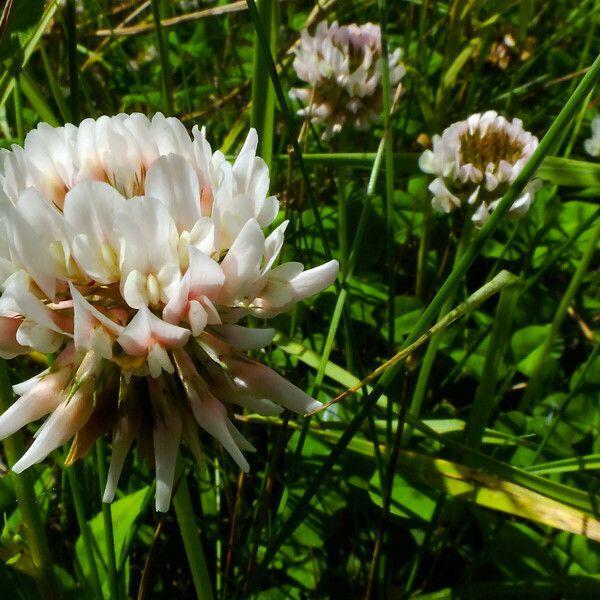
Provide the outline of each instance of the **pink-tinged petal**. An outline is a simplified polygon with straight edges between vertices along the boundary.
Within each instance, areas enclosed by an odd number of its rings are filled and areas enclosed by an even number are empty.
[[[150,300],[148,296],[147,283],[148,279],[147,276],[138,270],[131,270],[124,279],[121,279],[121,293],[124,299],[131,308],[140,308],[148,305]]]
[[[174,367],[166,350],[160,343],[153,343],[148,352],[147,359],[147,363],[150,376],[154,379],[157,379],[161,374],[164,371],[170,374],[174,374]]]
[[[16,339],[17,331],[23,321],[23,319],[19,317],[14,317],[0,316],[0,358],[7,359],[13,358],[18,355],[26,353],[31,351],[31,348],[20,344]]]
[[[101,360],[92,353],[88,353],[84,359],[77,373],[74,387],[78,386],[73,396],[63,401],[54,411],[37,432],[33,443],[24,455],[13,467],[13,471],[19,473],[29,467],[42,461],[51,452],[63,444],[77,433],[88,421],[94,410],[93,393],[95,389],[101,364]]]
[[[192,335],[195,337],[199,335],[206,327],[208,320],[208,314],[206,310],[200,302],[196,300],[191,300],[188,305],[188,309],[187,313],[189,322],[191,327]]]
[[[237,431],[229,420],[225,406],[210,392],[206,384],[199,375],[189,355],[183,350],[175,350],[173,354],[180,379],[183,385],[195,418],[201,427],[220,442],[238,465],[245,472],[249,472],[249,465],[239,447],[250,450],[254,448]]]
[[[0,315],[5,316],[12,316],[19,314],[36,323],[46,328],[61,334],[66,334],[55,321],[56,315],[38,298],[29,290],[29,276],[23,271],[18,271],[7,280],[5,290],[0,300]]]
[[[233,324],[215,326],[214,330],[223,337],[231,346],[240,351],[256,350],[263,348],[271,343],[275,334],[275,329],[269,328],[262,329],[256,328],[249,328]]]
[[[206,389],[202,389],[188,395],[193,413],[196,420],[201,427],[220,442],[243,472],[249,472],[249,465],[247,461],[244,457],[238,445],[241,435],[230,422],[224,405],[218,400]],[[232,434],[235,429],[236,433]]]
[[[73,303],[74,313],[74,337],[75,345],[78,350],[93,350],[97,352],[104,358],[112,359],[112,347],[114,339],[123,331],[124,327],[115,323],[89,303],[85,299],[73,285],[70,281],[69,286]]]
[[[112,432],[112,447],[111,460],[107,477],[107,481],[102,501],[108,503],[113,501],[127,454],[138,432],[142,416],[138,403],[132,398],[126,398],[119,404],[117,420]]]
[[[323,265],[304,271],[291,280],[297,300],[303,299],[319,292],[330,286],[335,280],[338,275],[339,269],[339,264],[337,260],[331,260]]]
[[[257,132],[255,128],[250,128],[247,135],[246,139],[238,156],[239,156],[248,152],[254,155],[258,146],[258,136]]]
[[[151,197],[136,197],[128,200],[117,216],[115,222],[115,228],[120,240],[120,266],[122,274],[125,278],[130,272],[136,270],[146,275],[151,273],[157,276],[164,267],[172,265],[179,269],[177,250],[178,235],[175,224],[166,206],[156,199]]]
[[[190,284],[190,274],[188,270],[180,282],[178,289],[165,306],[162,315],[164,320],[169,323],[177,325],[181,321],[185,314],[187,309],[188,303]]]
[[[118,242],[114,228],[115,216],[123,206],[126,200],[119,192],[109,185],[103,182],[84,182],[78,184],[66,194],[64,208],[64,216],[67,223],[76,234],[73,239],[73,254],[75,259],[84,271],[92,278],[101,283],[111,283],[118,280]]]
[[[284,240],[284,233],[290,221],[285,221],[280,225],[265,239],[264,252],[265,266],[263,267],[261,275],[267,273],[271,268],[280,253]]]
[[[161,113],[156,113],[152,119],[151,124],[151,130],[159,151],[160,155],[166,155],[172,153],[188,158],[192,155],[191,139],[183,123],[179,119],[172,117],[165,118]]]
[[[71,375],[71,368],[65,367],[57,371],[49,373],[41,378],[33,387],[19,398],[0,416],[0,439],[3,439],[19,430],[26,425],[39,419],[56,409],[64,399],[62,393]]]
[[[150,384],[150,392],[153,399],[154,413],[154,431],[153,436],[156,473],[156,511],[161,512],[167,512],[170,504],[172,492],[177,456],[182,432],[182,424],[179,412],[170,401],[163,401],[164,396],[157,381]]]
[[[58,350],[64,341],[63,335],[33,321],[26,319],[18,329],[16,337],[18,343],[25,346],[29,346],[42,353],[47,354],[52,353]]]
[[[275,402],[299,414],[306,414],[318,409],[322,405],[274,371],[259,363],[245,359],[240,359],[232,357],[223,357],[224,361],[230,369],[236,385],[256,398],[264,398]]]
[[[196,248],[190,246],[189,251],[190,263],[189,267],[190,285],[190,298],[196,298],[204,294],[210,298],[215,299],[218,295],[225,281],[225,274],[221,266],[214,260]]]
[[[245,295],[247,289],[260,278],[260,265],[264,248],[264,237],[261,229],[256,220],[250,219],[244,226],[234,241],[226,256],[221,263],[221,267],[225,275],[225,280],[220,294],[221,302],[226,303],[236,300]]]
[[[46,248],[43,252],[39,252],[38,238],[39,234],[13,206],[0,205],[0,221],[3,226],[5,235],[10,251],[10,258],[12,263],[26,270],[44,293],[51,299],[55,299],[56,289],[56,276],[54,263]]]
[[[209,217],[201,217],[193,226],[189,234],[189,238],[188,242],[190,247],[193,247],[208,255],[212,254],[214,248],[215,232],[215,224]]]
[[[152,164],[146,176],[145,185],[145,194],[159,200],[166,206],[173,217],[179,233],[191,230],[196,222],[200,219],[200,191],[198,178],[191,164],[185,158],[172,154],[161,157]]]
[[[184,346],[191,334],[189,330],[166,322],[156,316],[146,307],[142,306],[116,340],[127,353],[133,356],[140,356],[146,353],[154,342],[159,342],[164,348],[175,348]]]

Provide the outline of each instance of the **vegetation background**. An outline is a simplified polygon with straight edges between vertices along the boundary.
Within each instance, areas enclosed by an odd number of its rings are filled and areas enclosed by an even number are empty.
[[[3,148],[21,140],[40,120],[56,125],[123,111],[175,115],[189,126],[206,124],[213,146],[233,155],[252,124],[259,129],[262,155],[271,167],[271,186],[292,223],[285,256],[312,266],[333,255],[342,262],[341,284],[275,321],[277,343],[260,358],[326,403],[396,356],[359,389],[313,418],[239,416],[239,425],[258,450],[245,477],[212,439],[205,438],[206,464],[199,467],[184,455],[174,507],[164,516],[153,511],[153,472],[139,457],[128,460],[117,500],[107,509],[100,502],[108,450],[103,442],[83,461],[65,470],[61,451],[25,475],[0,477],[0,512],[4,517],[0,548],[0,587],[2,598],[70,597],[75,598],[397,598],[600,598],[600,439],[600,345],[599,213],[600,165],[582,152],[598,102],[596,56],[600,43],[598,0],[462,0],[260,1],[258,11],[254,1],[5,0],[0,27],[0,129]],[[402,47],[407,71],[396,111],[369,132],[349,132],[329,142],[320,141],[320,130],[303,124],[286,93],[298,83],[289,54],[302,29],[325,18],[343,23],[381,22],[390,48]],[[472,113],[489,109],[523,120],[526,128],[545,141],[534,157],[543,186],[526,218],[516,221],[494,216],[480,232],[465,227],[464,213],[432,214],[427,178],[420,173],[416,161],[434,133]],[[43,356],[15,360],[1,370],[3,406],[13,400],[8,385],[40,370]],[[14,496],[19,485],[35,495],[40,514],[23,516]],[[431,340],[397,355],[455,306],[456,323],[441,322]],[[3,442],[8,464],[34,430]],[[35,558],[45,534],[53,568]]]

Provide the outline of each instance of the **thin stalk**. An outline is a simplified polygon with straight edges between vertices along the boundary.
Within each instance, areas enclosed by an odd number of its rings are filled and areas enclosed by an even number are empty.
[[[193,580],[196,597],[201,600],[213,600],[214,596],[209,572],[201,541],[198,533],[186,476],[184,475],[180,480],[177,492],[172,500],[184,545]]]
[[[274,120],[274,109],[275,97],[273,88],[265,61],[265,55],[261,50],[259,36],[255,34],[254,47],[254,64],[252,86],[252,113],[251,118],[252,126],[257,130],[259,142],[259,150],[260,154],[270,168],[272,159]],[[272,55],[275,55],[276,47],[276,25],[275,12],[276,2],[272,0],[260,0],[258,4],[259,17],[269,42],[269,49]]]
[[[168,51],[165,34],[162,27],[161,20],[161,0],[152,0],[152,12],[157,41],[160,64],[161,64],[161,85],[163,109],[168,116],[174,113],[172,96],[171,91],[172,88],[170,83],[171,75],[170,65]]]
[[[275,63],[270,49],[269,42],[264,30],[257,8],[255,0],[246,0],[250,17],[254,25],[267,68],[272,82],[280,109],[284,117],[287,138],[293,149],[305,186],[319,235],[322,241],[326,258],[331,259],[332,255],[324,228],[314,192],[311,185],[303,158],[302,152],[299,145],[293,118],[288,107],[285,95],[283,91]]]
[[[347,195],[348,173],[346,167],[341,167],[338,174],[337,181],[338,192],[337,196],[338,204],[338,240],[340,255],[340,268],[342,272],[345,272],[348,259],[348,230],[347,207],[348,198]]]
[[[396,260],[394,226],[395,215],[394,210],[394,167],[393,144],[393,133],[391,125],[392,113],[392,92],[390,82],[388,57],[389,53],[387,34],[387,0],[378,0],[379,18],[380,22],[382,59],[381,60],[382,72],[383,116],[386,135],[384,137],[385,171],[386,239],[388,274],[388,345],[391,352],[395,345],[395,282]]]
[[[334,344],[336,334],[348,295],[349,285],[366,230],[367,220],[373,196],[378,175],[383,157],[383,153],[385,146],[384,139],[382,139],[374,161],[366,193],[358,223],[352,247],[344,273],[342,287],[339,293],[329,327],[312,391],[313,397],[317,394],[323,380],[327,363]]]
[[[40,42],[39,49],[44,69],[53,98],[59,110],[61,118],[63,122],[72,122],[73,118],[69,107],[63,96],[61,89],[56,79],[55,74],[48,58],[44,42]]]
[[[566,127],[595,83],[600,78],[600,54],[574,92],[569,98],[530,158],[508,189],[498,205],[438,291],[402,345],[402,349],[413,343],[425,331],[429,324],[439,312],[449,294],[455,289],[496,229],[512,205],[540,166],[545,156],[549,154],[562,130]],[[302,521],[313,497],[339,460],[343,452],[381,396],[394,384],[400,371],[401,362],[386,371],[382,376],[332,449],[318,472],[314,475],[296,506],[267,547],[263,560],[255,572],[252,583],[260,581],[270,563],[281,546]]]
[[[549,331],[530,379],[529,384],[519,406],[519,410],[525,411],[543,394],[546,370],[552,347],[569,308],[586,274],[590,262],[597,248],[597,244],[600,239],[600,219],[594,228],[587,247],[563,297],[556,312]]]
[[[428,387],[431,373],[440,344],[442,340],[441,335],[438,334],[432,338],[424,355],[418,377],[408,411],[411,416],[418,417],[421,411],[422,406]],[[473,230],[473,224],[471,218],[471,210],[465,213],[465,220],[460,240],[456,251],[454,263],[455,267],[460,261],[469,246]],[[453,289],[448,295],[440,311],[438,318],[440,318],[450,311],[454,303],[455,293]],[[410,437],[410,432],[405,438],[405,443]]]
[[[415,296],[422,301],[425,299],[425,281],[427,273],[427,260],[428,254],[432,212],[431,201],[426,192],[422,197],[423,213],[423,231],[420,239],[417,260],[417,268],[415,288]]]
[[[77,36],[76,13],[75,0],[67,0],[66,7],[66,26],[69,76],[70,96],[70,112],[75,122],[79,122],[79,89],[78,82],[79,76],[77,56]]]
[[[37,569],[36,581],[41,598],[50,600],[60,597],[55,577],[52,558],[46,537],[45,526],[34,491],[34,473],[31,469],[19,474],[12,472],[10,475],[21,514],[27,545],[33,562]],[[9,378],[8,368],[4,360],[0,360],[0,411],[5,412],[13,402],[13,394]],[[7,459],[8,467],[12,466],[24,453],[23,435],[17,432],[2,441]]]
[[[465,427],[464,444],[479,450],[484,431],[495,405],[494,401],[499,369],[501,365],[505,350],[510,338],[512,318],[519,298],[521,290],[517,285],[502,291],[496,312],[494,323],[486,354],[481,377]]]
[[[79,484],[79,480],[76,471],[78,465],[75,464],[65,468],[78,523],[83,542],[84,549],[90,568],[90,574],[93,591],[95,595],[99,600],[103,600],[102,586],[100,580],[94,551],[92,535],[86,518],[84,505]]]
[[[117,575],[117,570],[113,527],[112,518],[111,505],[102,501],[102,507],[105,541],[107,552],[107,566],[109,587],[111,599],[115,600],[121,597]],[[96,442],[96,454],[100,494],[102,495],[106,482],[105,447],[104,439],[101,435]]]
[[[21,84],[18,74],[15,78],[15,85],[13,89],[13,93],[15,114],[17,134],[18,143],[22,145],[24,138],[23,109]]]

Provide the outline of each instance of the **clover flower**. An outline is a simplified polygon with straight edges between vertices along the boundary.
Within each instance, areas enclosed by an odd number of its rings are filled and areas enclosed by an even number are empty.
[[[314,37],[309,34],[307,30],[303,30],[299,44],[293,51],[295,55],[293,66],[299,78],[308,83],[309,87],[292,89],[289,94],[306,106],[297,113],[310,118],[313,123],[323,123],[327,125],[323,135],[324,140],[339,132],[347,122],[356,129],[364,130],[377,120],[382,109],[382,78],[381,33],[379,25],[372,24],[339,26],[336,20],[329,26],[325,20],[317,25]],[[388,57],[390,84],[395,87],[405,74],[405,68],[401,61],[401,49],[395,49]]]
[[[426,150],[419,159],[419,166],[423,172],[436,175],[429,188],[433,195],[432,205],[438,212],[447,212],[467,205],[472,207],[472,221],[480,227],[500,201],[505,191],[518,175],[538,144],[537,138],[523,129],[521,120],[513,119],[511,123],[494,111],[488,111],[482,114],[471,115],[467,120],[455,123],[433,138],[433,150]],[[511,216],[519,217],[525,214],[541,184],[540,180],[532,180],[525,188],[524,192],[513,204],[507,213]]]
[[[244,351],[262,348],[271,342],[274,329],[249,329],[236,323],[247,315],[271,318],[331,284],[339,272],[336,260],[306,271],[297,261],[275,265],[283,244],[287,220],[265,235],[278,213],[278,199],[268,195],[269,175],[265,162],[256,156],[257,134],[252,129],[233,165],[219,151],[213,152],[203,129],[194,128],[192,140],[180,121],[157,114],[150,120],[141,114],[123,114],[56,128],[41,124],[27,135],[24,146],[0,153],[0,354],[4,359],[33,351],[58,354],[54,364],[43,372],[13,388],[18,398],[0,418],[0,439],[47,415],[31,446],[13,467],[17,473],[41,461],[52,451],[74,437],[66,463],[85,455],[98,437],[112,431],[112,453],[104,501],[112,501],[125,459],[134,439],[156,468],[156,509],[168,510],[181,437],[198,459],[202,455],[198,426],[217,439],[244,472],[250,468],[242,452],[254,449],[231,422],[231,406],[235,404],[264,415],[278,415],[284,407],[302,415],[320,404],[270,369],[247,357]]]
[[[600,115],[595,117],[594,117],[591,123],[591,127],[592,133],[591,138],[584,140],[584,148],[588,154],[594,157],[600,157]]]

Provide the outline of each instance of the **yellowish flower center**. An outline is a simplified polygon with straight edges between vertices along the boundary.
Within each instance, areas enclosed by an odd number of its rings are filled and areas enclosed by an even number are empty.
[[[502,130],[492,130],[488,129],[483,136],[478,128],[474,133],[467,132],[460,137],[459,161],[461,165],[472,164],[478,169],[483,172],[490,163],[497,167],[500,161],[504,160],[511,164],[513,164],[523,156],[524,145],[518,140],[511,139],[507,132]]]

